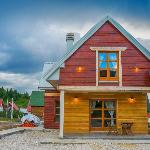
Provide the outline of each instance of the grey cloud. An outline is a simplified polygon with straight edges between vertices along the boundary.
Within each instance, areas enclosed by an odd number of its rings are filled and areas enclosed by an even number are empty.
[[[21,92],[25,91],[30,92],[33,90],[37,90],[38,82],[39,78],[39,74],[41,73],[35,74],[27,74],[29,75],[23,74],[19,74],[0,72],[0,86],[4,86],[6,88],[14,88],[20,90]]]

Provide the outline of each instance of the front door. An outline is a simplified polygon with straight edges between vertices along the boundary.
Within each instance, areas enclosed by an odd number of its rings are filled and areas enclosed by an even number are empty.
[[[110,125],[112,126],[116,126],[116,100],[110,99],[94,99],[90,100],[90,130],[93,131],[104,131],[108,130],[108,126]]]

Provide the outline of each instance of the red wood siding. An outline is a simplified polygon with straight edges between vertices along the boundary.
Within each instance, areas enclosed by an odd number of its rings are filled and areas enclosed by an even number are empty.
[[[85,42],[71,57],[65,61],[65,68],[61,68],[60,73],[60,82],[59,80],[60,85],[82,86],[95,86],[96,84],[96,53],[90,50],[90,47],[94,47],[98,46],[105,47],[103,46],[110,47],[116,47],[118,46],[123,47],[127,47],[126,51],[122,52],[122,56],[123,80],[123,86],[150,86],[150,78],[148,74],[148,72],[150,69],[150,62],[139,50],[120,33],[111,23],[107,22]],[[79,73],[75,71],[77,66],[81,66],[85,68],[85,70],[84,71]],[[135,72],[134,68],[136,66],[139,68],[139,72]],[[99,84],[99,86],[109,85],[107,84]],[[108,84],[111,85],[115,85],[113,84]]]
[[[59,101],[60,99],[60,97],[58,96],[45,96],[44,101],[45,104],[43,105],[45,106],[44,109],[44,128],[48,129],[52,128],[55,129],[59,128],[59,123],[57,122],[55,122],[55,101]],[[57,91],[46,91],[46,93],[57,93]]]

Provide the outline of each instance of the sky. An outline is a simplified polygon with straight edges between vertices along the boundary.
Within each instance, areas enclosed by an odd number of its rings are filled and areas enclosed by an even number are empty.
[[[0,87],[2,86],[8,88],[14,88],[22,92],[30,92],[33,90],[37,90],[39,79],[40,79],[43,65],[44,62],[54,62],[59,60],[66,52],[66,45],[65,36],[67,32],[73,32],[80,33],[81,37],[95,24],[102,19],[108,15],[117,21],[129,32],[136,38],[148,49],[150,49],[150,0],[0,0]]]

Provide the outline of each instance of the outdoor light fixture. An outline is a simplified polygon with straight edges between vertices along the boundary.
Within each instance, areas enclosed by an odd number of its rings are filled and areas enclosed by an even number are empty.
[[[79,102],[79,99],[76,95],[73,100],[73,103],[76,104]]]
[[[140,69],[137,67],[134,68],[135,72],[139,72]]]
[[[132,104],[136,102],[135,98],[132,96],[129,98],[128,97],[128,102]]]
[[[79,72],[83,72],[84,68],[85,67],[79,66],[77,67],[76,68],[76,72],[81,73]]]

